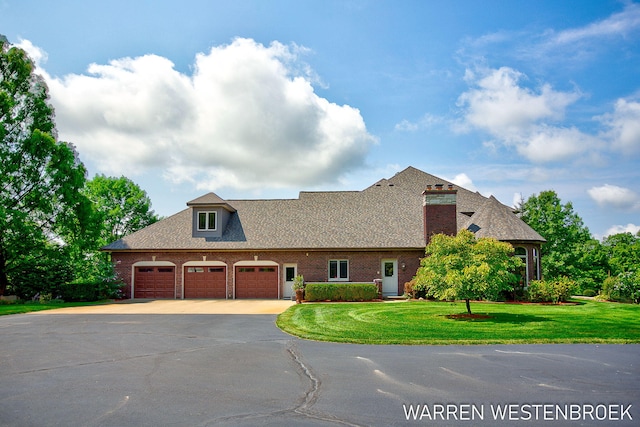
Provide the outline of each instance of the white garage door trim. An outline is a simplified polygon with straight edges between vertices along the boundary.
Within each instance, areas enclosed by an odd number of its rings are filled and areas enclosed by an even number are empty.
[[[277,278],[278,282],[277,291],[277,299],[281,299],[280,285],[279,287],[281,270],[278,263],[273,261],[265,260],[260,261],[256,260],[247,260],[243,261],[239,261],[233,264],[233,299],[236,299],[236,267],[265,267],[272,266],[277,268]]]
[[[175,287],[176,275],[176,271],[177,267],[175,263],[168,261],[140,261],[132,264],[131,269],[131,294],[130,299],[134,299],[135,293],[135,271],[137,267],[174,267],[174,300],[176,297],[176,291]]]

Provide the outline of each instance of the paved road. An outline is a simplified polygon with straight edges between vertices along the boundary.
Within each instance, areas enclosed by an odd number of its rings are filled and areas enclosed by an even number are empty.
[[[275,328],[275,314],[240,315],[218,314],[103,314],[50,312],[0,317],[0,425],[7,426],[324,426],[337,425],[358,426],[427,425],[431,426],[560,425],[637,426],[640,419],[640,345],[386,346],[335,344],[298,340]],[[563,405],[567,405],[567,421],[563,421]],[[414,411],[406,420],[410,404]],[[511,412],[503,412],[509,403]]]

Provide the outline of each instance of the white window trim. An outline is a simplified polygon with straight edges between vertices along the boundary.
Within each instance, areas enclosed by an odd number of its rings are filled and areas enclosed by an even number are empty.
[[[514,249],[520,248],[524,250],[526,254],[516,254],[515,256],[519,258],[524,262],[525,266],[525,274],[524,287],[527,288],[529,284],[529,252],[527,248],[522,246],[516,246]]]
[[[200,231],[217,231],[218,219],[218,215],[217,211],[198,211],[196,220],[197,224],[197,230]],[[206,214],[206,218],[205,223],[207,227],[209,223],[209,216],[213,213],[215,217],[214,226],[213,230],[212,228],[204,227],[206,228],[200,228],[200,221],[199,219],[201,214]]]
[[[348,282],[349,280],[349,272],[350,268],[348,259],[330,259],[327,265],[328,281],[333,282]],[[339,277],[340,273],[340,263],[344,261],[345,263],[346,261],[347,269],[347,274],[346,278]],[[338,277],[334,278],[330,277],[331,266],[331,262],[337,262],[337,271]]]

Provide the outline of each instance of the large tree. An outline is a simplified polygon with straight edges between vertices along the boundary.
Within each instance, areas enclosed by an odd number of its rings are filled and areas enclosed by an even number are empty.
[[[555,191],[544,191],[537,195],[532,195],[521,205],[520,210],[521,218],[548,241],[541,247],[543,277],[553,279],[563,276],[571,277],[577,280],[582,276],[582,262],[584,252],[589,246],[592,239],[590,232],[579,215],[575,213],[571,202],[563,204]]]
[[[457,236],[449,236],[442,234],[434,235],[426,249],[426,256],[422,261],[415,278],[417,284],[425,287],[428,295],[441,299],[465,299],[468,314],[471,314],[470,299],[497,299],[502,291],[511,291],[518,277],[513,273],[522,263],[521,259],[513,256],[514,249],[509,243],[501,242],[491,238],[483,238],[477,239],[473,233],[467,230],[461,230]]]
[[[106,245],[159,220],[151,208],[151,201],[145,191],[127,177],[109,177],[102,175],[97,175],[91,180],[87,182],[85,192],[94,205],[102,220],[101,245]]]
[[[626,233],[621,233],[608,236],[603,240],[603,249],[609,262],[609,267],[611,269],[607,272],[611,275],[616,275],[630,271],[640,270],[640,232],[634,235],[628,232]]]
[[[54,119],[54,111],[49,102],[48,89],[42,78],[34,72],[34,65],[23,50],[10,45],[4,37],[0,36],[0,276],[0,294],[4,293],[12,277],[25,268],[25,262],[47,264],[46,259],[52,248],[68,245],[82,246],[85,241],[91,224],[92,204],[80,191],[85,185],[85,170],[71,145],[57,140]]]

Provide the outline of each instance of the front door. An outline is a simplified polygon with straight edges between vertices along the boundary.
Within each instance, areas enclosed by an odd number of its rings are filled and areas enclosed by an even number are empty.
[[[397,260],[393,260],[382,260],[382,264],[381,268],[382,274],[382,290],[383,296],[398,296],[398,283],[397,264]]]
[[[297,264],[284,264],[284,287],[282,295],[284,299],[293,299],[294,293],[292,288],[294,280],[297,274]]]

